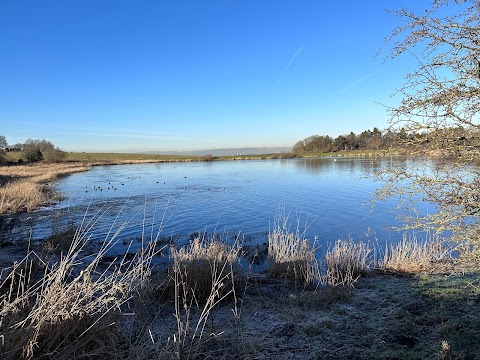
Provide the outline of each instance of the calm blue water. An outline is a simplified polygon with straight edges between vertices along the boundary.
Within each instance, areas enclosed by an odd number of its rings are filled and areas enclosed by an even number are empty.
[[[282,205],[290,215],[289,219],[293,230],[297,227],[297,219],[309,238],[317,237],[320,243],[333,242],[339,239],[363,240],[377,237],[379,241],[400,238],[401,234],[386,229],[396,224],[394,212],[388,211],[395,206],[393,201],[378,203],[372,208],[370,202],[372,194],[381,184],[374,181],[372,174],[381,168],[404,159],[393,157],[389,158],[326,158],[275,160],[152,164],[93,167],[87,172],[72,175],[60,181],[56,189],[64,195],[65,200],[47,209],[23,215],[21,221],[30,224],[33,238],[44,238],[67,222],[79,224],[85,216],[86,222],[94,216],[99,220],[90,232],[93,237],[104,238],[109,229],[115,230],[125,221],[129,221],[119,236],[124,239],[141,236],[143,231],[148,239],[155,236],[161,228],[161,236],[174,236],[196,232],[239,233],[255,236],[265,234],[273,224],[275,213]],[[99,212],[104,214],[98,219]]]

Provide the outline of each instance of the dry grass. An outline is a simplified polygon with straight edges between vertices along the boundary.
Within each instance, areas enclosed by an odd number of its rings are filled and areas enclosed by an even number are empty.
[[[114,237],[106,239],[94,258],[85,257],[85,248],[88,242],[86,235],[87,226],[78,230],[67,253],[53,264],[45,264],[32,252],[22,262],[15,264],[0,280],[0,335],[0,357],[6,360],[44,358],[67,359],[112,357],[118,351],[118,358],[122,358],[122,347],[125,342],[125,333],[121,327],[122,307],[141,286],[149,274],[150,262],[154,254],[154,245],[141,254],[137,254],[133,260],[128,262],[124,258],[117,263],[102,268],[102,259],[110,248],[115,244]]]
[[[21,181],[10,182],[0,188],[0,214],[12,213],[20,210],[31,211],[39,207],[48,203],[48,197],[45,193],[42,185],[37,183],[24,180],[19,180]]]
[[[54,193],[48,183],[70,174],[88,170],[85,166],[74,164],[55,164],[41,163],[33,165],[5,166],[0,167],[0,205],[0,215],[10,213],[15,213],[25,211],[31,211],[48,204]]]
[[[415,238],[408,238],[404,236],[400,242],[393,244],[386,244],[385,251],[383,258],[379,262],[379,268],[385,271],[413,274],[431,270],[440,261],[446,258],[450,257],[451,249],[444,246],[443,242],[436,238],[420,241]]]
[[[214,310],[222,300],[232,295],[236,305],[239,280],[238,266],[240,247],[235,243],[232,247],[218,241],[196,238],[189,245],[177,250],[172,248],[172,277],[174,282],[175,304],[175,316],[177,323],[177,332],[174,337],[173,346],[173,351],[175,359],[186,359],[197,353],[204,345],[202,339],[206,324]],[[192,312],[193,308],[201,309],[192,322]]]
[[[309,240],[304,238],[300,232],[298,225],[295,232],[290,232],[288,224],[288,216],[285,216],[284,211],[280,211],[275,220],[273,231],[270,231],[268,235],[268,250],[269,270],[272,277],[292,279],[297,283],[298,282],[305,284],[313,284],[320,279],[320,274],[316,257],[316,250]]]
[[[92,165],[87,163],[41,163],[43,162],[29,165],[1,166],[0,169],[0,174],[13,180],[22,179],[29,179],[36,182],[45,182],[52,181],[62,176],[65,176],[77,172],[87,171],[87,166]]]
[[[332,287],[343,286],[352,287],[357,280],[368,271],[371,264],[370,255],[372,251],[368,245],[362,242],[356,243],[350,240],[348,241],[338,240],[331,249],[328,250],[325,256],[326,273],[324,278],[326,283]]]
[[[78,227],[66,252],[48,264],[34,253],[0,273],[0,358],[5,360],[20,359],[130,359],[263,358],[302,359],[314,355],[324,358],[373,358],[382,353],[382,358],[408,358],[423,358],[439,354],[439,341],[434,349],[431,345],[438,333],[456,350],[461,347],[455,329],[472,333],[474,347],[478,342],[475,331],[480,324],[474,316],[464,328],[462,323],[444,324],[444,314],[435,315],[434,309],[440,308],[437,298],[432,296],[431,290],[442,291],[441,296],[454,295],[455,286],[447,294],[442,284],[429,287],[421,299],[412,284],[419,281],[413,277],[376,276],[356,281],[373,266],[372,250],[367,244],[350,241],[338,241],[325,253],[324,272],[319,270],[315,249],[298,230],[293,233],[288,229],[285,213],[281,211],[268,238],[269,274],[265,273],[240,276],[239,258],[242,250],[237,243],[230,245],[215,239],[196,238],[189,244],[178,249],[172,247],[168,272],[160,272],[171,279],[163,288],[168,294],[160,300],[150,295],[155,282],[151,273],[152,261],[157,253],[155,240],[134,255],[133,261],[126,261],[127,255],[113,262],[102,262],[122,227],[106,239],[96,254],[87,257],[88,231],[96,220]],[[428,258],[430,263],[443,257],[440,248],[404,238],[402,243],[387,247],[384,258],[380,262],[381,268],[396,271],[416,269],[410,262]],[[465,297],[474,305],[478,298],[478,279],[468,280]],[[404,336],[413,323],[416,327],[422,348],[406,348],[413,336]],[[306,286],[297,292],[285,278],[294,279],[297,283],[327,285],[310,291]],[[334,298],[328,295],[330,290],[355,291],[355,296]],[[51,239],[52,250],[70,238],[66,231],[60,239]],[[423,305],[419,324],[413,321],[413,311]],[[456,310],[457,297],[452,296],[451,307]],[[433,315],[438,329],[428,324]],[[372,308],[382,315],[371,318]],[[426,295],[431,297],[429,307],[424,304]],[[451,319],[458,317],[452,309]],[[442,353],[448,355],[450,346]]]
[[[355,284],[355,296],[335,298],[333,302],[321,296],[324,289],[295,291],[283,281],[261,273],[250,277],[240,300],[237,296],[235,265],[241,249],[217,241],[196,239],[191,244],[173,251],[170,272],[174,286],[169,288],[176,301],[161,303],[145,295],[143,290],[151,278],[150,262],[155,253],[153,246],[136,255],[132,263],[121,259],[115,263],[101,264],[101,259],[109,247],[114,245],[113,239],[105,243],[95,257],[89,259],[83,258],[86,236],[81,230],[75,234],[73,243],[67,254],[52,265],[43,263],[33,254],[0,275],[0,358],[8,360],[45,358],[66,359],[143,359],[258,358],[301,359],[316,356],[324,358],[425,358],[457,352],[467,343],[466,353],[471,354],[479,341],[475,331],[480,322],[472,306],[459,309],[457,293],[461,289],[472,304],[478,299],[478,278],[464,279],[462,287],[441,282],[445,278],[377,276],[368,277]],[[332,288],[350,286],[348,282],[337,281],[342,278],[355,278],[369,270],[370,249],[367,245],[339,240],[327,253],[325,261],[338,274]],[[439,296],[447,306],[437,314]],[[199,305],[200,293],[201,289],[205,295],[203,304]],[[372,309],[381,315],[372,318]],[[457,329],[467,334],[465,338]],[[448,348],[441,340],[448,341]],[[445,323],[446,315],[451,323]],[[223,301],[228,296],[232,301]],[[422,321],[415,321],[417,315]]]
[[[75,238],[75,236],[77,229],[75,226],[71,226],[59,231],[51,233],[53,234],[42,242],[41,249],[42,255],[48,256],[67,252],[71,246],[72,242]]]
[[[231,246],[219,241],[196,238],[190,244],[179,249],[172,249],[173,266],[172,264],[174,276],[178,276],[178,280],[182,285],[181,292],[187,295],[188,300],[193,299],[198,302],[204,304],[210,296],[211,290],[216,282],[221,282],[223,287],[230,289],[234,282],[230,275],[239,270],[239,257],[241,249],[237,244]],[[220,288],[218,292],[222,292]]]

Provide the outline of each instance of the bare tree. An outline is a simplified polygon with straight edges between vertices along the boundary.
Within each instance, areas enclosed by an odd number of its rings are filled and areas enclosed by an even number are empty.
[[[480,0],[434,0],[430,8],[420,13],[415,13],[403,8],[393,12],[403,23],[392,32],[383,51],[389,52],[388,58],[394,59],[400,56],[412,56],[417,62],[416,68],[406,75],[406,80],[395,95],[400,95],[402,99],[398,106],[390,110],[392,128],[396,130],[403,128],[407,135],[403,139],[416,154],[429,155],[428,167],[424,167],[420,170],[406,166],[392,168],[380,175],[388,184],[377,194],[380,199],[395,195],[404,200],[400,205],[405,209],[414,211],[404,216],[406,226],[450,234],[450,239],[476,247],[480,247],[480,172],[478,166],[480,152]],[[415,199],[436,204],[437,212],[433,214],[418,214],[414,210]]]
[[[23,155],[27,161],[34,162],[44,160],[48,162],[54,162],[62,160],[64,157],[65,153],[58,148],[54,146],[52,142],[42,139],[43,140],[35,139],[27,139],[23,147]]]

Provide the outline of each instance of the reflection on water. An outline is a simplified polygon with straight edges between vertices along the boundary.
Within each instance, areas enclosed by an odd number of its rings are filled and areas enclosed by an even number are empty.
[[[403,163],[403,159],[394,157],[374,158],[337,158],[301,159],[191,163],[149,164],[96,167],[87,172],[72,175],[60,181],[58,188],[65,196],[65,200],[47,209],[4,219],[0,222],[3,236],[15,239],[29,237],[41,239],[69,224],[87,223],[93,218],[100,218],[90,234],[94,237],[102,239],[126,223],[120,237],[126,239],[140,236],[153,237],[161,230],[161,235],[167,237],[196,232],[223,233],[266,234],[273,223],[273,217],[280,204],[284,204],[289,211],[293,227],[297,227],[297,219],[309,238],[318,237],[320,242],[332,242],[340,238],[368,239],[377,238],[382,241],[391,238],[399,238],[398,234],[385,229],[395,224],[395,214],[388,211],[394,204],[390,202],[378,203],[373,209],[370,205],[371,194],[380,186],[371,176],[384,166]]]
[[[339,172],[354,174],[362,173],[365,176],[373,176],[378,171],[387,165],[396,164],[402,164],[404,161],[399,161],[399,157],[393,156],[391,157],[366,157],[354,158],[344,157],[322,158],[312,158],[302,159],[302,161],[296,161],[295,164],[300,171],[310,172],[317,175],[320,172]]]

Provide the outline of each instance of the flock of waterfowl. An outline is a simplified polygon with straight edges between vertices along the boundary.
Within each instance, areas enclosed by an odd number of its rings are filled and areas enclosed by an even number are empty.
[[[90,187],[96,191],[111,190],[115,191],[119,188],[115,186],[109,182],[108,185],[109,186],[103,187],[94,185]],[[88,193],[89,186],[85,186],[85,192]],[[125,182],[121,182],[120,185],[123,186],[125,185]],[[213,190],[212,188],[208,187],[207,190],[209,191]],[[224,186],[219,189],[221,190],[225,190]],[[185,190],[188,188],[185,186],[182,188]],[[161,181],[156,181],[157,184],[161,183]],[[163,180],[163,184],[166,184],[165,180],[164,182]],[[130,182],[129,184],[131,185],[134,183]],[[185,179],[187,178],[185,177],[184,177]]]

